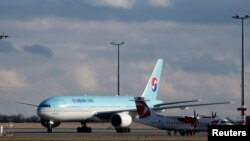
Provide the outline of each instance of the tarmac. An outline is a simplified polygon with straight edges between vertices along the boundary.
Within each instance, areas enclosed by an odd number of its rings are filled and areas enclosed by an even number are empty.
[[[76,133],[76,129],[79,125],[79,123],[65,123],[58,127],[53,129],[53,133],[47,133],[45,128],[44,128],[38,123],[20,123],[18,124],[13,124],[13,128],[9,129],[9,134],[4,135],[0,137],[0,141],[10,141],[14,140],[21,141],[49,141],[57,141],[64,140],[64,141],[68,140],[72,141],[77,140],[75,141],[84,140],[96,140],[100,141],[107,140],[111,141],[114,140],[167,140],[175,141],[182,140],[188,141],[186,140],[198,140],[207,141],[207,134],[198,134],[194,136],[185,136],[175,135],[169,136],[166,131],[135,123],[131,124],[131,133],[117,133],[114,129],[110,127],[110,124],[89,124],[89,126],[93,128],[91,133]],[[1,122],[0,125],[4,125]]]

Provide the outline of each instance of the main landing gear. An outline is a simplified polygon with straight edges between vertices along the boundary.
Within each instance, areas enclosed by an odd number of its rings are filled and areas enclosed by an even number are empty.
[[[131,131],[132,130],[128,127],[122,127],[124,128],[120,127],[118,128],[116,128],[116,132],[119,133],[130,133]]]
[[[174,135],[176,136],[177,135],[177,131],[175,130],[176,131],[167,130],[167,133],[169,136]]]
[[[81,122],[81,124],[82,126],[77,128],[77,132],[80,133],[90,133],[92,131],[91,127],[87,127],[86,124],[86,122]]]
[[[195,132],[193,131],[188,131],[184,132],[180,132],[180,135],[184,136],[185,135],[190,136],[188,135],[193,136],[195,135]]]

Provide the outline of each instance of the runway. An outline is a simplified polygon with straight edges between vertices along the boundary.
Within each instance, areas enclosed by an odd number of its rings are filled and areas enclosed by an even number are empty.
[[[68,140],[72,141],[77,140],[75,141],[84,140],[101,140],[99,141],[107,140],[111,141],[112,140],[163,140],[203,140],[207,140],[207,136],[204,134],[199,134],[195,136],[179,136],[181,135],[176,136],[172,135],[172,136],[167,135],[166,131],[148,127],[146,128],[140,128],[144,126],[133,125],[137,127],[138,128],[132,128],[132,129],[131,133],[116,133],[114,129],[104,128],[103,129],[103,125],[99,126],[97,125],[95,126],[97,127],[92,129],[92,133],[78,133],[76,132],[76,128],[69,127],[64,125],[60,128],[55,128],[52,133],[47,133],[45,128],[35,126],[34,127],[30,125],[28,126],[22,125],[22,126],[14,128],[12,133],[10,133],[10,136],[4,136],[0,137],[0,140],[7,141],[16,140],[25,141],[29,141],[33,140],[38,141],[53,141]]]

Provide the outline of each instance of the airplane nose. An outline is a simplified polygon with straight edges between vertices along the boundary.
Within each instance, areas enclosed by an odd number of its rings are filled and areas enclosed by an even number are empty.
[[[37,110],[37,115],[42,119],[46,119],[48,117],[48,113],[46,109],[44,108],[39,107]]]
[[[37,114],[40,118],[43,114],[42,109],[41,108],[37,108]]]

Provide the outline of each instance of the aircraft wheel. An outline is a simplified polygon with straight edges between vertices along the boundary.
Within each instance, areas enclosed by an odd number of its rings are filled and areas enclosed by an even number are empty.
[[[116,132],[119,133],[130,133],[131,131],[131,129],[126,127],[124,128],[116,128]]]
[[[47,133],[52,133],[52,128],[50,127],[48,128],[47,129]]]
[[[78,133],[88,133],[92,132],[92,129],[89,127],[78,127],[77,130]]]
[[[131,131],[131,129],[129,128],[127,128],[127,133],[130,133]]]
[[[180,135],[184,136],[185,134],[185,132],[180,132]]]

